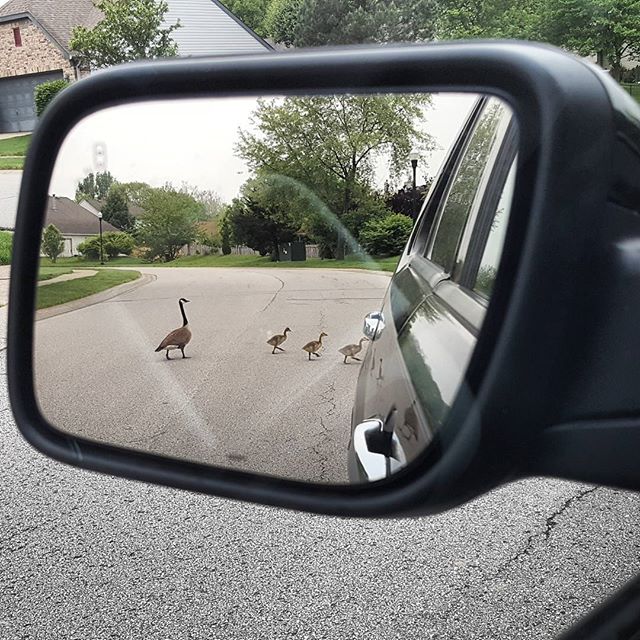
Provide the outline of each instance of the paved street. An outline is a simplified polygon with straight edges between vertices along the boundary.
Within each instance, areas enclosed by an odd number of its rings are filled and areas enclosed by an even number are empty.
[[[370,638],[382,640],[440,638],[504,639],[551,638],[640,569],[640,499],[634,494],[552,480],[532,479],[504,487],[481,499],[438,517],[396,521],[356,521],[307,515],[210,498],[82,472],[44,459],[21,440],[11,419],[5,385],[0,383],[0,638],[87,640],[91,638],[199,639]],[[104,304],[121,312],[150,298],[151,285],[126,296],[139,302]],[[168,320],[152,308],[152,326],[139,330],[149,342]],[[132,362],[149,350],[136,351],[129,339],[121,348]],[[192,295],[192,324],[204,322],[208,315],[198,316],[197,295]],[[240,334],[250,312],[247,306],[232,323]],[[192,356],[207,351],[194,337]],[[176,303],[169,308],[169,329],[175,324]],[[328,350],[318,364],[331,368]],[[0,352],[0,373],[5,373],[4,352]],[[57,318],[40,322],[40,329]]]
[[[388,275],[352,270],[306,269],[226,269],[144,268],[156,281],[97,305],[38,322],[36,368],[40,403],[52,422],[87,437],[182,458],[259,471],[298,479],[345,482],[351,411],[360,364],[344,364],[337,349],[360,338],[364,314],[379,308],[389,280]],[[155,348],[169,331],[182,323],[177,301],[182,296],[192,301],[185,307],[194,334],[185,361],[177,351],[169,363]],[[310,362],[301,347],[323,331],[328,334],[321,357]],[[272,355],[266,339],[289,326],[292,330],[282,353]]]

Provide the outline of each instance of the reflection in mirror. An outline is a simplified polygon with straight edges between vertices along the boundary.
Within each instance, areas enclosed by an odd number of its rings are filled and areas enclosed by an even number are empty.
[[[368,482],[383,479],[404,467],[429,446],[446,419],[468,363],[497,272],[515,180],[517,131],[508,107],[496,99],[469,95],[371,95],[162,100],[108,108],[81,121],[65,139],[52,177],[43,232],[34,359],[38,399],[44,416],[59,430],[94,441],[178,459],[304,481],[326,483]],[[419,237],[391,278],[414,226]]]

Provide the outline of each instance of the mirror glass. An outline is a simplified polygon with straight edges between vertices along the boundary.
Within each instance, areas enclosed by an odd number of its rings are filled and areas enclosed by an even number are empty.
[[[382,480],[402,468],[430,446],[455,400],[491,295],[506,234],[517,163],[517,126],[507,105],[493,97],[443,93],[192,99],[134,103],[98,111],[75,126],[61,147],[49,188],[37,297],[35,364],[37,396],[44,416],[59,430],[90,440],[168,457],[302,481],[339,484]]]

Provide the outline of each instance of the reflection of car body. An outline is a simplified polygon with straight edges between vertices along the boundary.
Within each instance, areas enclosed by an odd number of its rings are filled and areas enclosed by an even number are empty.
[[[364,333],[372,340],[363,363],[357,386],[348,462],[351,481],[380,480],[411,461],[426,448],[445,419],[456,394],[475,344],[476,336],[482,322],[498,266],[514,182],[514,170],[517,146],[517,129],[507,106],[495,98],[481,98],[476,102],[426,199],[410,240],[385,298],[382,311],[370,314],[365,321]]]

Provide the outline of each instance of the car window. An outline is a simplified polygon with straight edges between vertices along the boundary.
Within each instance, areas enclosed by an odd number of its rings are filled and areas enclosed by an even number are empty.
[[[499,135],[501,118],[505,113],[505,105],[496,99],[490,99],[479,120],[453,178],[443,206],[439,214],[437,223],[428,254],[429,259],[442,267],[447,274],[453,272],[462,235],[474,205],[485,170],[494,157],[493,151],[502,139]]]
[[[516,165],[514,160],[508,175],[492,222],[491,227],[481,260],[479,269],[475,277],[474,290],[483,296],[490,298],[497,273],[498,266],[502,253],[513,195],[515,183]]]

